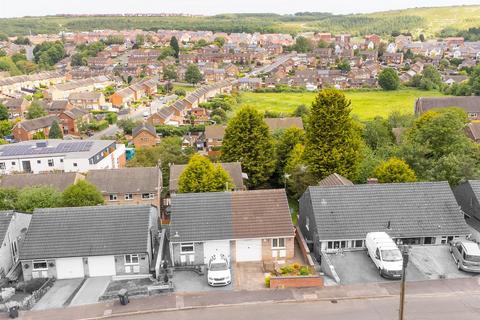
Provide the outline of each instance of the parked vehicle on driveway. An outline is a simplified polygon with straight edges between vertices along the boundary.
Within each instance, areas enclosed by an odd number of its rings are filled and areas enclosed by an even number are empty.
[[[379,271],[379,273],[382,277],[392,279],[399,279],[402,277],[403,257],[396,244],[388,234],[384,232],[372,232],[367,234],[366,239],[367,255],[369,255]]]
[[[455,239],[450,242],[450,251],[456,263],[459,270],[463,270],[467,272],[471,272],[480,273],[480,249],[477,243],[471,241],[460,239]]]
[[[208,269],[207,274],[208,284],[211,286],[225,286],[231,284],[231,277],[230,264],[227,258],[222,254],[219,256],[213,255],[208,264]]]

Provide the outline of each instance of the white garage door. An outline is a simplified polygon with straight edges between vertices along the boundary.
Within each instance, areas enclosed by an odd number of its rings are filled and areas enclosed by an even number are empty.
[[[93,257],[88,257],[89,277],[104,276],[111,276],[116,275],[115,261],[114,256],[97,256]]]
[[[260,239],[255,239],[251,240],[236,240],[236,261],[239,262],[257,261],[261,261],[262,258],[261,241]]]
[[[207,265],[213,255],[215,255],[219,256],[222,254],[229,258],[230,258],[230,241],[228,240],[223,240],[219,241],[208,241],[204,243],[204,263]]]
[[[83,260],[82,258],[60,258],[56,260],[57,279],[63,279],[80,278],[84,277],[84,273]]]

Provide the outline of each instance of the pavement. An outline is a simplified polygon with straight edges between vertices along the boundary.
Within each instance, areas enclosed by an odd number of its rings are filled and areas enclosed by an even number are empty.
[[[104,277],[92,277],[87,279],[82,286],[70,303],[70,306],[74,306],[92,304],[97,303],[100,296],[104,293],[113,277],[109,276],[106,276]]]
[[[234,290],[191,293],[174,293],[145,297],[131,298],[129,305],[121,306],[117,300],[93,304],[87,306],[74,306],[66,308],[37,311],[21,311],[21,319],[56,320],[103,319],[113,317],[122,317],[126,319],[171,319],[160,315],[166,315],[169,311],[195,309],[193,316],[180,316],[186,313],[174,313],[174,319],[209,319],[217,317],[214,311],[219,312],[219,307],[229,310],[227,316],[219,318],[238,319],[246,319],[245,313],[235,314],[234,310],[251,310],[247,315],[255,314],[256,319],[268,318],[291,319],[300,319],[304,308],[290,308],[290,313],[279,311],[280,305],[303,303],[303,307],[315,300],[315,305],[335,304],[335,306],[347,304],[352,305],[361,304],[366,313],[354,312],[349,316],[322,317],[322,319],[391,319],[395,318],[400,288],[399,281],[391,282],[344,285],[319,288],[262,290],[254,291],[238,291]],[[439,280],[416,281],[406,282],[407,306],[414,303],[419,313],[417,319],[478,319],[480,308],[480,278],[462,278]],[[387,304],[379,311],[364,302],[377,300],[385,300]],[[257,310],[249,306],[259,305],[258,309],[263,309],[262,305],[271,307],[266,309],[267,315],[256,314]],[[209,316],[206,309],[215,308]],[[0,315],[0,319],[8,319],[6,314]],[[375,317],[369,312],[374,312]],[[384,313],[387,308],[389,312]]]
[[[63,307],[63,305],[70,297],[75,291],[83,281],[83,278],[74,279],[56,280],[53,285],[41,299],[37,302],[33,308],[33,310],[43,310]]]

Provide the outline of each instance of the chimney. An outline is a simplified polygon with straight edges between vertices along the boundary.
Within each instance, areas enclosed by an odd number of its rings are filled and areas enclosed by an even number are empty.
[[[378,184],[378,179],[376,178],[368,178],[367,180],[367,184]]]
[[[389,220],[387,224],[387,229],[389,229],[390,231],[391,227],[391,221]]]

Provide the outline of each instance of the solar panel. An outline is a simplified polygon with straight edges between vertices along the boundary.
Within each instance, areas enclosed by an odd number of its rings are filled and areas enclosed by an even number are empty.
[[[0,154],[3,156],[33,155],[40,154],[54,154],[59,153],[82,152],[89,151],[95,142],[89,141],[83,141],[81,142],[63,142],[54,147],[47,146],[49,144],[25,145],[7,145],[3,146],[0,150]]]

